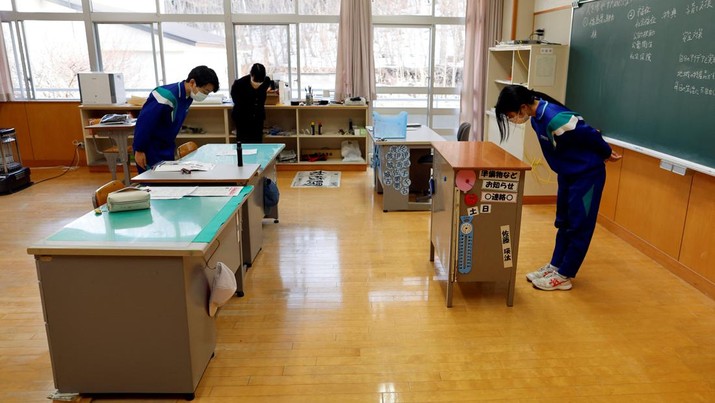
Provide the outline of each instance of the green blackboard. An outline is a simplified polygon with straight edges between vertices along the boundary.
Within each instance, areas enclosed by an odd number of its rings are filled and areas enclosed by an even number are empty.
[[[636,150],[643,148],[680,159],[705,168],[704,172],[715,171],[715,0],[598,0],[580,2],[573,10],[566,102],[570,108],[580,113],[593,126],[602,130],[604,136],[615,139]]]

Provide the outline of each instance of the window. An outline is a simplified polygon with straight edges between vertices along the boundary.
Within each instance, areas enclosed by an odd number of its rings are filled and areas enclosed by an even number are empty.
[[[120,1],[110,0],[91,0],[92,12],[99,12],[144,13],[156,13],[155,1],[139,0],[124,0]]]
[[[21,74],[30,79],[30,98],[41,99],[62,98],[79,99],[79,92],[76,73],[90,71],[84,23],[80,22],[68,21],[25,21],[17,25],[24,34],[25,48],[28,63],[27,70]],[[13,54],[21,54],[17,49],[12,49]],[[6,46],[18,45],[16,43],[8,44],[6,34]],[[16,31],[14,35],[21,37]]]
[[[224,23],[162,23],[163,31],[164,56],[166,76],[166,83],[178,82],[185,79],[193,68],[200,65],[206,65],[214,70],[219,78],[220,92],[227,95],[233,80],[229,80],[226,43],[224,28]]]
[[[393,27],[375,26],[374,31],[374,51],[376,78],[376,84],[383,87],[419,87],[424,88],[428,85],[429,77],[430,27]]]
[[[304,88],[311,87],[316,97],[321,97],[325,91],[334,91],[337,55],[338,24],[300,24],[300,49],[301,53],[300,62],[300,85]]]
[[[276,0],[263,0],[259,1],[253,0],[231,0],[232,13],[245,14],[264,14],[268,15],[273,14],[294,14],[294,1]]]
[[[5,49],[6,47],[11,80],[13,84],[13,96],[17,99],[28,97],[28,89],[26,85],[27,84],[22,78],[21,74],[23,70],[21,65],[22,61],[18,51],[20,47],[17,41],[16,30],[11,29],[10,23],[2,23],[3,35],[5,42]]]
[[[17,11],[26,12],[38,12],[61,13],[69,13],[67,12],[81,13],[82,9],[81,0],[66,0],[44,1],[16,1]]]
[[[400,15],[404,16],[427,15],[432,15],[432,2],[424,0],[403,0],[399,1],[389,0],[374,0],[372,6],[372,13],[376,16],[396,16]]]
[[[393,114],[403,110],[408,112],[410,122],[427,124],[441,135],[456,134],[460,104],[459,90],[462,80],[464,45],[464,18],[466,7],[466,0],[435,0],[431,1],[411,0],[373,0],[374,50],[378,98],[373,103],[374,110],[382,113]]]
[[[434,15],[438,17],[464,17],[466,8],[466,0],[434,0],[435,8]]]
[[[303,98],[305,88],[311,86],[317,98],[334,91],[340,0],[121,0],[0,0],[0,10],[4,10],[2,26],[16,99],[80,99],[75,73],[83,71],[123,72],[128,95],[146,96],[155,86],[184,80],[191,69],[198,65],[207,65],[218,73],[222,94],[227,94],[234,79],[247,74],[254,62],[265,64],[269,77],[289,83],[293,99]],[[455,124],[444,124],[456,132],[463,58],[465,0],[372,0],[378,99],[372,105],[380,112],[391,113],[389,109],[408,110],[410,120],[432,125],[454,118]],[[94,30],[85,34],[85,27]]]
[[[340,14],[340,0],[300,0],[298,4],[299,4],[299,13],[302,15],[334,15],[336,16]]]
[[[161,13],[172,14],[224,14],[223,5],[223,0],[172,0],[170,1],[160,1]]]
[[[101,71],[123,73],[125,88],[127,95],[147,96],[149,92],[159,84],[159,80],[155,66],[158,61],[158,44],[157,30],[153,24],[97,24],[97,33],[101,64]]]
[[[295,47],[290,45],[289,25],[238,25],[235,27],[236,37],[237,72],[239,78],[249,73],[253,63],[261,63],[266,67],[267,75],[272,79],[285,81],[290,83],[291,78],[298,76],[295,62],[291,62],[290,49]]]

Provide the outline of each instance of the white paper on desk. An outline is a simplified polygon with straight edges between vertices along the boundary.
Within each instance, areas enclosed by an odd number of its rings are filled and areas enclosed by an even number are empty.
[[[151,199],[179,199],[190,194],[197,189],[197,187],[185,186],[181,187],[163,186],[158,186],[154,187],[147,187]]]
[[[208,171],[212,170],[215,166],[215,164],[196,161],[165,161],[154,167],[154,170],[158,172],[178,172],[184,169],[191,171]]]
[[[240,193],[243,187],[239,186],[201,186],[194,189],[189,195],[190,196],[204,197],[221,196],[234,196]]]
[[[221,150],[217,151],[216,155],[219,156],[235,156],[236,152],[235,149],[233,150]],[[242,149],[242,155],[253,155],[257,154],[257,149],[244,149],[246,148]]]

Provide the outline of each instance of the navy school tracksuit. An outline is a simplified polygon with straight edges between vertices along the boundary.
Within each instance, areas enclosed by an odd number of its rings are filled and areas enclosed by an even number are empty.
[[[162,161],[173,161],[175,156],[175,141],[188,112],[189,106],[193,103],[193,98],[187,96],[184,84],[185,80],[181,82],[158,87],[153,90],[142,108],[137,119],[134,135],[133,146],[134,151],[140,151],[146,154],[147,169]],[[140,173],[145,171],[137,166]]]
[[[540,145],[546,160],[558,177],[557,207],[555,225],[558,229],[551,264],[559,268],[559,273],[564,276],[575,277],[586,255],[595,228],[600,201],[606,177],[605,162],[611,155],[611,148],[603,139],[599,131],[586,124],[582,117],[566,108],[540,99],[536,112],[536,116],[531,118],[531,124],[537,134]]]

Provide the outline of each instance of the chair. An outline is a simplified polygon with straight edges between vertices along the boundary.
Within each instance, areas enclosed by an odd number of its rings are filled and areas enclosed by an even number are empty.
[[[193,141],[189,141],[185,143],[184,143],[177,147],[177,153],[179,158],[183,158],[185,156],[198,149],[198,145],[194,142]]]
[[[93,133],[94,144],[96,152],[103,155],[107,162],[108,167],[110,171],[112,179],[115,180],[117,179],[117,164],[119,160],[119,147],[115,144],[107,148],[100,150],[98,146],[98,140],[95,133]],[[127,159],[131,161],[130,157],[133,153],[133,149],[131,145],[128,145],[127,149],[128,153]]]
[[[99,187],[95,192],[92,198],[94,208],[97,208],[106,203],[107,199],[109,193],[125,188],[125,184],[121,181],[115,179]]]
[[[471,128],[471,124],[467,122],[464,122],[460,124],[460,125],[457,132],[457,141],[469,141],[469,135]]]

